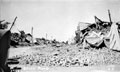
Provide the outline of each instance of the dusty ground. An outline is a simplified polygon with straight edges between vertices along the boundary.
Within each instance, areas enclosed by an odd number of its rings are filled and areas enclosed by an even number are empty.
[[[22,72],[120,72],[120,65],[108,65],[104,66],[106,65],[97,66],[93,66],[79,67],[51,67],[43,66],[29,65],[22,65],[16,64],[18,65],[10,65],[11,68],[17,66],[17,67],[21,67],[23,69],[19,71]],[[51,52],[55,50],[54,49],[48,48],[46,50],[46,46],[37,46],[39,50],[35,50],[33,49],[37,47],[30,47],[16,48],[10,48],[9,53],[9,58],[12,58],[14,56],[23,54],[23,55],[35,53],[41,51],[41,53],[47,54],[50,53],[48,54],[53,53],[55,52]]]

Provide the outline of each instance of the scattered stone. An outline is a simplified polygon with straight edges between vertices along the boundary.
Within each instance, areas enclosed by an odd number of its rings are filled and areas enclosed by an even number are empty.
[[[86,49],[72,48],[76,46],[70,46],[72,47],[68,46],[70,47],[60,48],[61,49],[55,48],[57,49],[52,52],[53,53],[47,54],[42,54],[38,52],[31,54],[23,55],[19,55],[12,57],[18,59],[19,63],[19,64],[26,65],[31,65],[46,66],[60,66],[64,67],[77,66],[88,66],[103,65],[112,65],[110,64],[120,65],[120,53],[118,52],[113,51],[106,48],[100,49],[99,50],[90,48],[88,49]],[[58,53],[55,52],[58,51]],[[49,50],[48,51],[49,53]]]

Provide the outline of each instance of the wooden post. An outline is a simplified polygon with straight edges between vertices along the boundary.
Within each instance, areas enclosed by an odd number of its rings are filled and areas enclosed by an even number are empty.
[[[94,15],[95,21],[96,28],[98,28],[97,19],[99,19],[95,16]]]
[[[33,26],[31,29],[32,41],[32,45],[34,45],[33,38]]]
[[[11,30],[14,25],[17,18],[16,16],[12,24],[12,25],[9,30]]]
[[[109,18],[111,25],[112,23],[110,11],[109,9],[108,12]]]

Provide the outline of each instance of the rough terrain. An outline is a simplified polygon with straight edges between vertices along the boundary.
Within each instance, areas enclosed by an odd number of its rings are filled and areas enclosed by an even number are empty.
[[[11,68],[17,66],[22,68],[21,72],[31,71],[32,72],[118,72],[120,71],[119,66],[120,68],[120,52],[113,51],[108,49],[109,48],[103,48],[98,50],[96,49],[91,48],[87,49],[82,49],[79,45],[79,47],[75,45],[71,45],[60,47],[56,47],[48,46],[44,45],[44,46],[31,47],[23,48],[16,48],[18,49],[11,48],[10,51],[9,58],[17,59],[20,62],[17,64],[10,64]]]

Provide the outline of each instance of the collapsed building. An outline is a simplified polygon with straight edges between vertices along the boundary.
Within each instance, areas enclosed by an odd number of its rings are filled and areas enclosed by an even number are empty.
[[[82,45],[83,47],[84,48],[89,47],[89,46],[93,48],[101,48],[105,47],[115,50],[120,50],[119,43],[120,45],[120,38],[119,33],[120,35],[119,31],[120,25],[118,22],[116,23],[104,21],[101,20],[95,16],[95,23],[91,24],[92,23],[86,23],[80,22],[77,27],[77,31],[76,29],[75,34],[76,35],[74,39],[76,44]]]
[[[51,40],[50,40],[43,38],[36,38],[36,44],[41,45],[50,45],[56,47],[61,47],[67,44],[68,43],[62,42],[60,42],[55,39]]]
[[[20,33],[12,33],[11,36],[11,46],[17,47],[15,46],[19,45],[26,46],[32,45],[33,40],[33,36],[29,33],[26,34],[24,31],[20,31]],[[35,42],[35,41],[34,40],[34,42]]]

